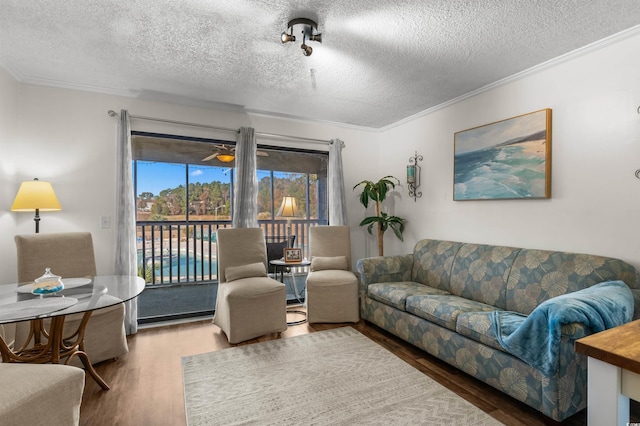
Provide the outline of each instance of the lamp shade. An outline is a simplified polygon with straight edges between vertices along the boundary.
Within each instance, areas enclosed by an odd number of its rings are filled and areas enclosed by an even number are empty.
[[[283,198],[281,206],[276,215],[276,216],[281,217],[297,217],[298,213],[297,205],[295,197],[287,196]]]
[[[37,210],[44,211],[60,211],[61,207],[52,186],[49,182],[36,180],[22,182],[11,208],[11,211],[16,211],[20,212]]]

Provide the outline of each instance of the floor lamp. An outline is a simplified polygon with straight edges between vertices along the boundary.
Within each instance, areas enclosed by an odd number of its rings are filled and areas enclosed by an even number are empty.
[[[281,217],[287,217],[287,240],[289,241],[291,234],[291,217],[297,217],[298,213],[297,205],[295,197],[289,196],[285,196],[279,209],[276,216]]]
[[[19,212],[35,211],[35,233],[39,233],[40,211],[60,211],[61,207],[52,186],[49,182],[40,181],[36,178],[32,181],[26,181],[22,183],[14,200],[11,210]]]

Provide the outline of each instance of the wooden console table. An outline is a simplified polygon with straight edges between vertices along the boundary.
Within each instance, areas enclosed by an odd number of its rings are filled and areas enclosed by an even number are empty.
[[[629,398],[640,402],[640,319],[581,339],[575,342],[575,351],[588,356],[588,396],[587,405],[589,426],[608,426],[612,425],[625,426],[629,424]]]

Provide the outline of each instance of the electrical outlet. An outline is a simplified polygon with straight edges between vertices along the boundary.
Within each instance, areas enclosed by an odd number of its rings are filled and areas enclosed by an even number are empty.
[[[110,216],[100,216],[100,228],[103,229],[109,229],[110,227]]]

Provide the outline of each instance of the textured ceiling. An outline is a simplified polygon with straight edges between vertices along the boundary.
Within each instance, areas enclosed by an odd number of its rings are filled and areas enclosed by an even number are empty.
[[[383,0],[303,1],[289,0],[81,0],[0,0],[0,63],[21,82],[92,90],[147,99],[220,107],[379,128],[626,29],[640,23],[640,0]],[[314,49],[312,56],[304,57],[299,42],[282,45],[279,38],[288,21],[296,16],[314,19],[323,35],[323,43],[308,42]]]

